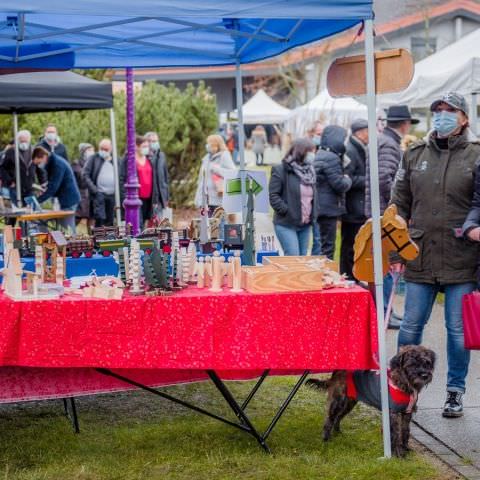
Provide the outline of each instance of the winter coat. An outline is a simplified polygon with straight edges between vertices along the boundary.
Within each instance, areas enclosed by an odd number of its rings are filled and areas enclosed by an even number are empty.
[[[33,185],[35,182],[35,177],[38,176],[38,183],[42,184],[47,181],[47,175],[45,170],[35,166],[32,161],[32,149],[30,148],[25,151],[19,150],[20,168],[20,177],[22,197],[33,195]],[[3,186],[9,188],[12,183],[16,183],[15,164],[15,148],[11,148],[6,150],[0,166],[0,178],[2,181]]]
[[[346,146],[346,156],[349,161],[345,163],[345,167],[344,172],[351,178],[352,182],[351,188],[347,191],[345,196],[346,212],[342,218],[343,222],[363,224],[366,220],[365,213],[366,160],[367,153],[366,148],[362,142],[355,136],[351,134]]]
[[[80,194],[72,168],[68,162],[63,158],[53,153],[49,157],[45,169],[48,176],[48,184],[46,192],[38,197],[38,201],[41,203],[53,197],[57,197],[62,209],[68,209],[79,204],[80,200]]]
[[[317,211],[317,216],[328,217],[338,217],[345,213],[345,192],[351,187],[352,181],[349,177],[344,175],[343,168],[343,155],[345,151],[344,143],[346,136],[346,130],[341,127],[335,126],[327,126],[323,133],[320,147],[315,157],[314,165],[316,173]]]
[[[400,146],[401,138],[399,134],[387,126],[382,133],[378,137],[378,161],[379,177],[380,199],[380,209],[382,214],[390,202],[391,194],[394,181],[403,153]],[[367,160],[366,177],[365,202],[365,213],[368,218],[371,217],[371,204],[369,174],[369,165]]]
[[[158,205],[164,209],[169,199],[168,174],[164,152],[161,152],[152,158],[148,158],[152,167],[152,210],[154,206]],[[119,161],[119,173],[120,193],[122,204],[125,197],[125,184],[127,181],[127,155]],[[148,214],[149,219],[153,215],[153,211]]]
[[[449,137],[449,148],[441,151],[432,135],[425,141],[418,142],[406,151],[396,178],[392,199],[392,203],[396,204],[400,215],[409,223],[410,236],[419,247],[420,252],[417,258],[407,263],[405,279],[412,282],[425,283],[455,284],[476,281],[476,267],[479,251],[479,243],[468,241],[462,234],[462,227],[469,211],[473,197],[476,168],[480,160],[480,144],[469,142],[466,134]]]
[[[272,167],[271,175],[269,185],[269,196],[270,204],[274,211],[273,223],[292,228],[298,228],[304,226],[302,219],[301,193],[300,188],[300,180],[289,163],[284,161],[280,164]],[[317,194],[315,185],[313,185],[312,221],[317,218]]]
[[[57,155],[63,158],[68,161],[68,156],[67,151],[65,145],[61,143],[57,143],[53,149],[52,151],[52,146],[50,146],[45,138],[42,138],[39,143],[38,146],[42,146],[44,148],[49,152],[53,152]]]
[[[219,180],[225,176],[225,170],[235,170],[236,168],[234,164],[230,153],[227,149],[221,152],[218,152],[212,156],[208,154],[203,157],[198,179],[197,189],[195,197],[195,204],[198,208],[202,206],[202,199],[203,177],[206,174],[208,205],[215,206],[222,206],[222,195],[218,193],[217,188],[215,185],[215,177]]]
[[[154,173],[153,194],[153,198],[158,200],[153,202],[158,205],[163,209],[168,205],[169,199],[169,180],[168,169],[165,155],[162,151],[158,151],[156,154],[149,157],[151,161]]]
[[[88,187],[83,177],[83,170],[87,160],[83,158],[79,158],[73,163],[72,167],[79,190],[81,199],[78,207],[76,212],[76,216],[80,218],[90,218],[91,214],[90,209],[90,198],[89,194]]]

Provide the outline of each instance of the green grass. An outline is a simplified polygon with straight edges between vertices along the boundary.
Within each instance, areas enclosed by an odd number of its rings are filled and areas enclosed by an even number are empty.
[[[73,480],[141,479],[198,480],[222,479],[269,480],[345,479],[412,480],[446,479],[445,475],[437,471],[425,456],[413,453],[407,460],[381,460],[382,451],[379,416],[371,410],[361,406],[345,419],[342,433],[325,446],[320,437],[325,395],[303,388],[268,440],[274,454],[266,456],[251,438],[229,427],[144,393],[108,395],[79,399],[78,404],[82,433],[73,435],[70,426],[62,415],[61,402],[56,401],[0,407],[0,480],[66,479]],[[293,379],[269,379],[249,408],[250,414],[263,428],[292,384]],[[208,384],[171,387],[170,392],[215,411],[228,414],[217,392]],[[251,383],[234,383],[233,390],[242,399]]]

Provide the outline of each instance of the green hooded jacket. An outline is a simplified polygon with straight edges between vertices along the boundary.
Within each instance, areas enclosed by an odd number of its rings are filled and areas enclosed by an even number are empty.
[[[448,138],[448,149],[440,149],[432,135],[425,141],[419,141],[405,152],[400,169],[397,173],[391,201],[397,206],[399,214],[407,221],[411,238],[419,246],[420,254],[416,259],[407,263],[405,274],[405,279],[412,282],[425,283],[455,284],[476,281],[476,270],[479,257],[479,244],[467,240],[462,234],[462,226],[470,209],[473,196],[475,169],[480,160],[480,144],[476,142],[469,142],[466,133]]]

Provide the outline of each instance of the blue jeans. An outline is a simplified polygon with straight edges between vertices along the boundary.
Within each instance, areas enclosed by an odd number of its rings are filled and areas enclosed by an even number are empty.
[[[300,227],[289,227],[277,224],[275,224],[274,227],[276,235],[286,256],[296,256],[300,255],[303,256],[307,255],[309,241],[311,228],[310,224]]]
[[[60,219],[58,222],[65,230],[66,231],[73,235],[76,233],[76,227],[75,214],[74,214],[67,217]],[[63,208],[62,210],[71,210],[75,212],[77,209],[78,205],[77,204],[67,208]]]
[[[318,223],[319,222],[313,222],[312,225],[313,241],[312,246],[311,255],[320,255],[321,253],[321,240],[320,227]]]
[[[388,272],[384,278],[383,281],[383,287],[384,309],[384,314],[386,314],[388,305],[392,290],[393,286],[393,279],[392,275]]]
[[[476,289],[476,283],[464,283],[444,285],[445,297],[445,323],[447,331],[447,360],[448,364],[447,383],[447,391],[465,393],[465,379],[468,371],[470,352],[464,348],[463,322],[462,315],[462,296]],[[406,282],[405,311],[398,338],[398,346],[413,344],[417,345],[422,342],[423,330],[429,318],[437,295],[441,287],[437,285],[410,282]]]

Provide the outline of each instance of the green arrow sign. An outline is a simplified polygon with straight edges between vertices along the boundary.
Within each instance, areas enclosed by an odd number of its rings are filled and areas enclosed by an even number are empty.
[[[242,190],[241,187],[241,178],[233,178],[235,179],[228,180],[227,183],[226,193],[229,195],[240,195]],[[247,174],[246,184],[247,182],[247,189],[251,188],[254,195],[258,195],[262,192],[263,188],[254,178]]]

